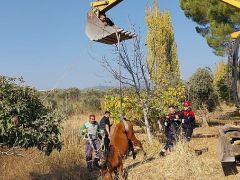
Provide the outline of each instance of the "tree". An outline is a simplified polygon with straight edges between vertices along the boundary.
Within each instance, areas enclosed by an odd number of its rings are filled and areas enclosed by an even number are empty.
[[[142,113],[141,106],[139,106],[138,100],[134,95],[134,93],[132,93],[132,97],[128,92],[124,92],[124,96],[122,100],[123,114],[129,119],[134,122],[140,125],[139,120],[141,121],[142,115],[143,117]],[[110,95],[106,95],[104,101],[102,105],[104,110],[105,108],[111,112],[111,117],[115,122],[119,122],[120,118],[120,99],[119,95],[115,94],[108,94]]]
[[[141,108],[144,121],[149,141],[152,142],[152,138],[150,128],[149,118],[148,115],[150,107],[152,96],[153,98],[153,92],[151,86],[149,75],[149,69],[147,65],[146,60],[142,46],[140,36],[136,36],[133,40],[131,51],[130,48],[126,43],[122,43],[120,47],[115,49],[115,54],[119,54],[120,57],[118,57],[112,61],[104,57],[102,61],[103,65],[106,69],[113,77],[115,79],[132,89],[134,96],[138,103]],[[117,67],[116,69],[116,63],[121,67],[121,73]]]
[[[61,127],[61,123],[64,119],[64,115],[60,111],[54,110],[49,109],[44,106],[39,97],[39,93],[35,90],[29,87],[23,86],[21,78],[19,81],[17,79],[0,76],[0,143],[1,147],[11,148],[18,147],[25,148],[36,147],[47,155],[49,155],[54,149],[61,150],[62,144],[59,138],[60,134]]]
[[[92,89],[85,90],[81,90],[76,88],[71,88],[69,89],[57,89],[53,91],[40,92],[43,99],[44,97],[44,105],[50,107],[54,109],[56,108],[60,108],[68,115],[72,115],[72,114],[77,112],[82,113],[87,113],[91,112],[94,113],[99,112],[100,109],[101,111],[101,103],[106,92],[104,91]]]
[[[215,92],[214,93],[213,80],[213,75],[210,69],[211,68],[199,68],[190,78],[189,83],[188,81],[189,88],[190,98],[194,103],[195,108],[200,110],[201,115],[203,119],[203,124],[208,127],[207,118],[207,110],[211,111],[215,109],[215,108],[218,103],[218,98]]]
[[[213,82],[214,88],[218,94],[220,100],[228,102],[231,101],[230,91],[229,87],[230,87],[228,75],[229,74],[228,69],[228,65],[223,62],[225,61],[221,61],[217,64],[216,65],[214,71],[214,80]]]
[[[180,67],[177,55],[177,46],[175,41],[173,29],[170,12],[166,11],[161,12],[159,8],[156,0],[154,0],[152,8],[148,8],[146,14],[146,20],[148,31],[146,40],[147,42],[147,53],[148,51],[147,62],[150,70],[150,75],[155,91],[157,98],[155,103],[154,103],[156,107],[161,107],[166,110],[169,105],[180,105],[185,98],[185,91],[184,86],[180,78]],[[158,113],[163,113],[162,111]]]
[[[240,12],[235,8],[218,0],[180,0],[180,5],[186,16],[191,19],[198,24],[196,31],[200,34],[206,39],[208,44],[214,51],[218,55],[223,55],[225,52],[225,47],[222,45],[230,41],[230,34],[235,31],[239,28],[240,18],[239,20]]]
[[[161,12],[159,8],[156,0],[154,0],[152,8],[148,8],[146,14],[146,22],[148,30],[147,35],[147,47],[148,55],[147,57],[148,65],[152,71],[150,73],[151,79],[156,86],[160,87],[165,90],[170,86],[174,86],[180,82],[180,68],[178,59],[177,54],[177,48],[175,40],[174,35],[170,13],[167,11]]]
[[[204,122],[207,126],[207,119],[205,107],[207,110],[212,111],[214,110],[218,103],[218,98],[214,90],[213,83],[213,75],[210,69],[208,68],[199,68],[190,78],[189,83],[188,81],[190,92],[190,98],[194,103],[195,108],[199,109],[203,117]]]

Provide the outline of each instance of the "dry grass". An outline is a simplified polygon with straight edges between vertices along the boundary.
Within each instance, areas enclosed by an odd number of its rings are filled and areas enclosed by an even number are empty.
[[[37,150],[33,149],[21,152],[25,157],[2,156],[0,160],[0,179],[8,180],[23,179],[40,179],[38,180],[47,179],[82,179],[83,176],[86,179],[95,179],[96,174],[89,174],[85,167],[84,145],[80,137],[80,128],[85,121],[89,117],[85,116],[74,116],[67,121],[64,125],[64,129],[61,137],[64,142],[63,150],[60,153],[55,151],[48,157],[40,154]]]
[[[189,144],[185,142],[180,142],[175,146],[174,150],[165,157],[161,159],[156,153],[151,159],[151,155],[148,156],[150,160],[140,164],[136,162],[141,162],[141,158],[136,159],[134,163],[138,165],[131,169],[131,165],[128,166],[129,174],[129,179],[135,180],[142,179],[151,179],[155,180],[168,179],[202,179],[206,180],[211,179],[240,179],[240,175],[234,175],[226,177],[224,176],[221,165],[217,158],[216,151],[217,138],[203,138],[199,139],[193,139]],[[196,156],[194,150],[203,148],[208,146],[209,151],[199,156]],[[132,162],[128,164],[134,164]]]
[[[146,135],[137,133],[136,135],[143,143],[144,147],[147,152],[147,158],[143,161],[142,153],[139,153],[136,160],[134,160],[130,157],[124,163],[128,170],[129,174],[129,179],[137,180],[148,179],[154,179],[158,180],[165,179],[240,179],[240,174],[224,177],[221,165],[217,159],[216,150],[217,142],[217,138],[194,138],[189,144],[181,142],[176,145],[173,152],[169,153],[166,157],[161,158],[157,155],[163,145],[155,138],[153,144],[148,144]],[[25,157],[14,157],[0,156],[0,179],[8,180],[23,179],[37,179],[41,180],[50,179],[96,179],[99,173],[100,172],[90,173],[86,170],[84,151],[84,144],[80,137],[80,128],[87,118],[86,116],[74,116],[67,121],[64,125],[62,136],[64,143],[61,153],[55,152],[48,157],[41,155],[37,150],[32,149],[22,153],[26,155]],[[208,128],[198,128],[195,130],[195,134],[217,134],[217,127],[210,127]],[[195,156],[194,149],[200,149],[208,146],[209,151],[199,156]]]

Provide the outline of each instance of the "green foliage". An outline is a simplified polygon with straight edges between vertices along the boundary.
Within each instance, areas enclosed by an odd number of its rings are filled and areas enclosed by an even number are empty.
[[[157,117],[164,115],[167,111],[169,105],[173,105],[180,106],[182,102],[185,98],[185,89],[181,81],[180,76],[180,68],[179,61],[177,55],[177,48],[175,40],[171,17],[170,12],[166,11],[161,12],[159,8],[156,0],[154,0],[152,8],[147,9],[146,16],[146,21],[148,29],[147,40],[148,57],[147,60],[148,65],[150,68],[150,74],[151,80],[154,85],[154,96],[152,100],[151,105],[150,111],[152,116]]]
[[[182,102],[186,99],[185,94],[185,86],[181,84],[177,85],[179,86],[174,87],[170,87],[164,92],[163,97],[164,106],[168,108],[171,104],[172,105],[176,106],[180,108],[182,106]]]
[[[166,113],[168,113],[168,109],[169,105],[174,105],[179,107],[180,108],[182,107],[182,103],[185,98],[185,87],[181,85],[178,86],[174,88],[170,88],[161,96],[154,96],[149,103],[148,115],[148,119],[151,125],[156,126],[157,124],[157,120],[161,117],[165,117]],[[133,92],[131,88],[124,91],[124,95],[122,103],[123,109],[123,113],[127,118],[129,120],[140,126],[144,126],[143,119],[143,112],[142,103],[139,99]],[[102,109],[110,110],[111,114],[111,118],[117,123],[120,119],[120,100],[119,95],[117,91],[116,91],[109,93],[106,95],[102,104]],[[140,93],[140,94],[143,100],[146,97],[145,93],[143,89]]]
[[[178,107],[180,110],[182,107],[182,102],[186,99],[185,94],[185,86],[184,86],[181,84],[177,85],[179,86],[174,87],[170,87],[165,91],[158,96],[157,95],[158,91],[156,92],[156,96],[152,99],[150,111],[149,116],[154,124],[155,124],[157,119],[158,121],[159,117],[165,117],[168,112],[168,107],[171,105]]]
[[[180,0],[180,5],[184,12],[186,16],[196,22],[199,26],[196,27],[196,31],[206,38],[208,45],[214,50],[217,55],[224,55],[224,48],[222,44],[229,41],[230,34],[235,31],[236,27],[240,24],[240,12],[236,8],[224,3],[219,0]]]
[[[51,92],[42,92],[41,95],[43,98],[47,96],[45,100],[45,105],[54,108],[60,108],[69,115],[76,113],[85,113],[83,114],[90,113],[95,113],[101,110],[101,105],[103,98],[106,93],[105,91],[95,90],[81,90],[76,88],[73,88],[69,89],[62,89],[64,90],[58,89]]]
[[[122,103],[123,113],[127,118],[128,119],[134,122],[135,122],[139,121],[142,117],[142,110],[139,102],[138,102],[136,97],[132,96],[125,95],[122,100]],[[119,122],[120,120],[120,98],[118,94],[114,94],[110,95],[106,95],[104,101],[102,105],[103,107],[103,109],[108,110],[111,112],[111,117],[115,122]]]
[[[213,81],[213,75],[209,68],[200,68],[190,77],[189,84],[189,88],[190,98],[194,103],[196,107],[197,108],[201,108],[205,106],[207,106],[208,110],[210,111],[214,110],[216,106],[218,103],[218,97],[215,92],[214,90]]]
[[[177,55],[177,48],[176,43],[174,37],[174,33],[171,18],[170,12],[167,11],[161,12],[156,1],[153,1],[153,7],[148,9],[146,13],[146,21],[148,30],[147,35],[147,45],[148,55],[147,62],[150,69],[150,73],[151,79],[155,85],[159,88],[159,87],[164,91],[170,86],[174,86],[179,83],[180,79],[180,70],[179,63]]]
[[[52,110],[45,107],[40,100],[39,95],[37,91],[31,88],[22,85],[23,80],[18,80],[14,78],[9,78],[0,76],[0,144],[4,147],[12,147],[17,146],[25,148],[36,147],[47,155],[49,155],[54,149],[61,150],[62,143],[59,138],[61,127],[61,123],[64,119],[64,114],[63,114],[56,110],[52,111]]]
[[[227,64],[224,63],[224,61],[220,61],[216,66],[214,72],[214,80],[213,84],[216,91],[217,92],[220,99],[220,100],[228,102],[231,100],[229,85],[228,74],[228,69]]]

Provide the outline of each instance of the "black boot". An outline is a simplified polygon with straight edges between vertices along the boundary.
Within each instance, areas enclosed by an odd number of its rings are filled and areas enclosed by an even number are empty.
[[[92,171],[93,167],[93,163],[91,159],[92,158],[86,158],[87,167],[88,171]]]
[[[136,154],[137,153],[133,152],[133,159],[136,159]]]
[[[161,150],[159,154],[160,157],[165,157],[166,156],[166,152],[162,150]]]

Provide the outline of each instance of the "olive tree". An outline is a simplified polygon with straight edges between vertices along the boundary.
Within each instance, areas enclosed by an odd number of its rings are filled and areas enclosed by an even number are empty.
[[[64,114],[57,110],[52,110],[44,106],[40,98],[39,99],[39,94],[36,90],[29,87],[23,85],[23,81],[21,79],[11,78],[0,76],[0,148],[11,148],[16,147],[25,148],[36,147],[47,155],[49,155],[54,149],[61,150],[62,144],[59,137],[61,128],[61,123],[64,119]]]

